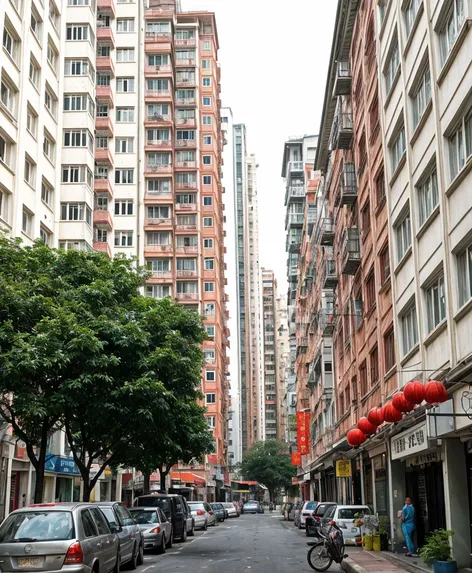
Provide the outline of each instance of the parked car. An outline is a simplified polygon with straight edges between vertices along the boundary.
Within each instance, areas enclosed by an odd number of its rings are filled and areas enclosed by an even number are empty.
[[[235,508],[237,513],[237,517],[239,517],[244,511],[244,504],[243,504],[240,502],[233,502],[233,504]]]
[[[192,513],[195,523],[195,527],[200,529],[207,530],[208,526],[217,526],[217,521],[216,514],[209,504],[206,502],[190,501],[188,504]]]
[[[165,553],[166,548],[172,548],[172,524],[167,518],[162,510],[158,507],[150,508],[142,507],[144,508],[133,508],[130,510],[134,519],[141,530],[144,540],[144,550],[150,549],[157,550],[159,554]]]
[[[99,506],[110,524],[111,530],[118,534],[120,545],[120,553],[122,565],[130,563],[131,569],[135,569],[137,565],[143,563],[144,543],[141,531],[131,514],[124,504],[120,502],[99,502],[95,504]]]
[[[356,526],[355,521],[356,520],[355,516],[359,514],[371,514],[370,508],[365,505],[333,505],[327,509],[322,520],[323,526],[326,526],[331,520],[335,521],[342,531],[345,545],[360,545],[362,541],[360,528]]]
[[[294,503],[291,507],[288,514],[288,520],[290,521],[294,521],[295,523],[295,519],[301,505],[298,501],[297,503]]]
[[[318,517],[318,518],[322,519],[329,508],[333,506],[338,505],[334,502],[320,502],[316,507],[311,516],[306,517],[305,526],[306,536],[311,536],[315,535],[315,527],[314,529],[315,522],[314,518]]]
[[[264,513],[264,509],[259,502],[255,501],[249,501],[244,504],[244,513],[250,513],[255,514],[260,513]]]
[[[231,518],[239,517],[239,515],[235,506],[234,503],[230,502],[222,502],[223,507],[225,508],[228,513],[228,517]]]
[[[317,501],[305,501],[300,505],[295,517],[294,525],[301,529],[305,527],[305,522],[307,517],[311,516],[312,512],[315,510],[318,503]]]
[[[210,503],[210,505],[213,510],[218,521],[224,522],[227,516],[227,512],[224,508],[222,504],[223,503]]]
[[[135,506],[140,507],[159,507],[163,512],[172,525],[172,539],[174,542],[176,538],[185,543],[187,536],[193,536],[195,533],[195,522],[188,506],[187,502],[183,496],[175,494],[163,494],[156,493],[138,497],[135,501]]]
[[[79,573],[89,573],[93,570],[103,573],[119,573],[121,563],[119,538],[116,532],[112,532],[109,524],[101,509],[93,503],[46,503],[33,505],[12,512],[3,522],[0,527],[0,555],[2,572],[16,572],[20,569],[26,569],[30,572],[50,570]]]

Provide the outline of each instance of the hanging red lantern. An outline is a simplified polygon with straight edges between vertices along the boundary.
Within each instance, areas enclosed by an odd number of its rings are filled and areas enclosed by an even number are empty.
[[[347,434],[347,440],[349,445],[353,447],[357,447],[364,443],[366,440],[366,436],[360,429],[356,428],[350,430]]]
[[[392,402],[390,402],[383,406],[383,413],[385,421],[391,423],[397,422],[401,420],[402,418],[402,413],[395,408]]]
[[[439,381],[431,381],[426,384],[424,392],[424,398],[429,404],[440,403],[446,402],[448,398],[447,391],[443,383]]]
[[[420,404],[424,399],[424,391],[425,389],[422,383],[418,381],[410,381],[404,386],[403,393],[406,400],[414,404]]]
[[[403,392],[398,392],[393,396],[392,403],[395,409],[401,412],[408,412],[412,410],[414,406],[414,404],[408,401],[405,397]]]
[[[373,425],[378,427],[379,426],[384,422],[383,412],[383,408],[382,407],[378,407],[370,410],[367,416],[368,421]]]
[[[368,436],[375,433],[377,429],[377,426],[373,425],[367,418],[368,417],[361,417],[358,422],[357,424],[357,428],[361,431]]]

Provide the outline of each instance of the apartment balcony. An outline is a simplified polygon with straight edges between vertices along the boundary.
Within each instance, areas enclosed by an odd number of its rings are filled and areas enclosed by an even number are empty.
[[[190,106],[192,107],[196,105],[196,99],[194,98],[176,98],[175,103],[176,105],[181,106]]]
[[[96,86],[96,97],[97,101],[109,104],[108,105],[110,109],[114,107],[114,101],[113,92],[111,86]]]
[[[299,201],[305,197],[305,189],[303,185],[299,185],[295,186],[288,186],[286,190],[285,201],[285,205],[289,204],[292,200],[297,200]]]
[[[173,70],[171,65],[147,65],[146,63],[144,70],[145,76],[165,76],[172,75]]]
[[[112,216],[109,210],[95,209],[93,213],[93,222],[95,226],[99,226],[111,230],[113,227],[113,221]]]
[[[348,149],[351,147],[353,136],[353,122],[352,113],[348,112],[338,112],[335,116],[333,121],[331,133],[331,150],[342,149]]]
[[[184,170],[191,169],[196,169],[197,167],[197,162],[195,161],[175,161],[174,166],[177,169],[186,169]]]
[[[307,215],[307,230],[309,235],[311,235],[317,216],[317,208],[315,204],[308,204]]]
[[[317,228],[316,237],[316,243],[320,245],[328,246],[333,245],[334,241],[335,232],[334,231],[334,222],[332,217],[324,218],[320,220]]]
[[[173,196],[172,191],[146,191],[144,199],[146,204],[152,205],[153,204],[167,204],[173,201]]]
[[[197,147],[197,143],[196,139],[184,139],[180,140],[176,140],[175,143],[175,147],[177,148],[181,148],[185,149],[189,148],[194,149]]]
[[[168,175],[172,174],[172,166],[171,164],[161,165],[150,164],[146,164],[145,167],[145,175]]]
[[[144,122],[147,127],[151,127],[168,126],[171,121],[171,114],[152,114],[145,117]],[[146,92],[149,93],[159,93],[157,92]],[[152,99],[153,96],[148,96]],[[157,97],[154,99],[158,99]]]
[[[338,277],[336,271],[336,261],[333,259],[329,259],[324,261],[324,263],[321,275],[321,283],[323,289],[333,289],[337,287],[338,281]]]
[[[286,246],[286,251],[290,253],[298,253],[300,252],[301,244],[301,236],[289,237],[291,236],[287,235]]]
[[[115,44],[115,40],[113,31],[111,27],[102,25],[99,20],[97,23],[96,34],[96,39],[98,43],[109,43],[114,50]]]
[[[306,337],[302,337],[298,339],[297,344],[297,356],[302,354],[306,354],[307,349],[308,345],[308,338]]]
[[[97,193],[101,193],[105,192],[108,193],[109,198],[113,198],[113,190],[112,185],[109,179],[99,179],[95,178],[94,181],[94,191]]]
[[[195,278],[199,275],[198,274],[197,270],[181,270],[177,269],[176,272],[176,277],[179,278]]]
[[[150,44],[161,43],[170,43],[172,38],[172,34],[169,32],[161,32],[157,33],[151,32],[146,32],[145,37],[145,43],[147,44],[152,43]]]
[[[96,117],[95,124],[95,128],[97,132],[102,132],[106,133],[109,137],[113,137],[114,133],[114,129],[113,124],[110,117]]]
[[[151,140],[147,139],[146,141],[145,148],[146,151],[161,150],[171,150],[172,148],[172,141],[170,140],[165,140],[161,139]]]
[[[195,190],[199,187],[197,181],[189,181],[185,182],[177,181],[175,183],[175,189],[184,190]]]
[[[99,163],[104,163],[110,166],[113,166],[113,157],[110,151],[110,149],[106,148],[108,149],[95,149],[95,161]]]
[[[175,62],[176,67],[182,67],[195,66],[196,64],[196,60],[193,58],[189,58],[187,59],[176,59]]]
[[[179,39],[175,38],[174,41],[174,46],[177,47],[196,47],[196,40],[195,38],[185,39]]]
[[[177,126],[196,127],[196,119],[194,118],[180,118],[176,117],[175,120],[175,125]]]
[[[344,163],[339,178],[338,187],[336,191],[336,199],[335,203],[342,206],[346,205],[351,207],[357,200],[358,191],[355,167],[354,163]]]
[[[151,275],[146,280],[147,284],[164,284],[172,282],[173,277],[172,276],[172,271],[151,271]]]
[[[304,214],[302,213],[293,213],[287,212],[285,222],[285,228],[286,230],[290,228],[291,227],[302,227],[304,222]]]
[[[105,14],[110,14],[114,19],[116,16],[115,0],[98,0],[97,3],[97,7],[99,12]]]
[[[333,309],[323,309],[319,310],[317,319],[319,328],[322,335],[328,337],[332,336],[334,330],[335,324],[335,317]]]
[[[197,293],[176,293],[175,298],[180,302],[185,302],[198,301],[199,299],[199,294]]]
[[[151,244],[148,244],[144,245],[144,250],[145,256],[151,256],[157,253],[166,253],[168,254],[173,252],[173,245],[169,244],[155,244],[157,245]]]
[[[304,165],[303,161],[293,161],[289,163],[289,171],[293,173],[296,172],[303,172],[304,170]]]
[[[111,248],[108,242],[100,241],[94,241],[93,244],[93,248],[97,251],[105,253],[111,258],[112,254]]]
[[[198,252],[198,247],[197,245],[193,245],[191,246],[176,246],[175,250],[176,254],[185,254],[183,255],[192,254],[197,254]]]
[[[183,212],[190,212],[197,211],[198,209],[197,204],[195,203],[175,203],[174,208],[176,213]]]
[[[175,227],[176,231],[196,231],[197,229],[197,223],[193,223],[195,224],[176,224]]]
[[[196,87],[196,79],[197,78],[194,77],[190,78],[176,79],[176,87],[179,88],[192,88]]]
[[[337,68],[333,92],[333,96],[349,95],[351,93],[352,83],[352,78],[350,66],[349,61],[341,61],[337,63]]]
[[[110,71],[110,73],[111,77],[115,77],[115,67],[112,58],[109,56],[97,56],[96,59],[96,67],[97,71]]]
[[[358,228],[354,227],[344,229],[342,240],[342,273],[352,275],[356,274],[361,262],[360,241]]]
[[[159,227],[159,229],[172,227],[172,218],[144,218],[144,226],[146,230],[154,230]]]
[[[159,7],[146,8],[144,11],[144,17],[147,19],[159,19],[172,20],[174,16],[174,11],[171,7],[166,5],[167,6]]]

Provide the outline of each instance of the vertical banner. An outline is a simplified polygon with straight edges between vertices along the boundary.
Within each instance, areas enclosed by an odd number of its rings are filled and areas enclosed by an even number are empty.
[[[301,465],[301,455],[298,451],[296,452],[292,452],[292,465],[299,466]],[[298,481],[297,482],[298,484]]]
[[[297,433],[298,451],[301,455],[305,455],[309,453],[309,432],[310,412],[297,412]]]

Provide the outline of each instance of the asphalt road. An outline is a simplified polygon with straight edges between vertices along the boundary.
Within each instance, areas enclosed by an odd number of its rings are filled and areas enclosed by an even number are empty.
[[[216,527],[209,528],[207,532],[197,532],[195,538],[189,538],[186,543],[177,543],[163,555],[146,553],[144,564],[138,568],[137,573],[222,573],[242,573],[250,570],[254,573],[306,573],[314,571],[309,567],[306,558],[308,547],[304,531],[299,531],[293,526],[293,522],[283,522],[279,512],[267,513],[260,515],[245,515],[227,520]],[[340,571],[339,565],[334,564],[329,571]]]

